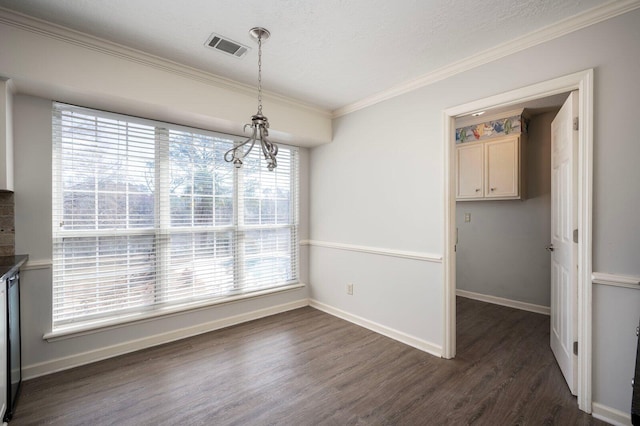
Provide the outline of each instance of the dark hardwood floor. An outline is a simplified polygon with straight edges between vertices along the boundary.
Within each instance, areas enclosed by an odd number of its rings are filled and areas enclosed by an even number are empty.
[[[443,360],[311,308],[304,308],[24,382],[12,426],[38,424],[71,425],[513,425],[596,425],[605,424],[578,410],[575,398],[571,396],[549,349],[549,317],[466,299],[458,298],[458,357],[453,360]]]

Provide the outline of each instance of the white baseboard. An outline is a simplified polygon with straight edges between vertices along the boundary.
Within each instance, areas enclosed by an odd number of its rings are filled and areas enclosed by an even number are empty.
[[[325,304],[311,298],[308,304],[312,307],[365,328],[423,351],[438,357],[442,357],[442,350],[441,346],[432,343],[415,337],[405,333],[377,323],[334,307]]]
[[[245,313],[200,324],[176,330],[118,344],[40,363],[23,366],[22,371],[23,379],[30,379],[121,355],[143,349],[201,334],[288,311],[310,305],[307,298],[295,301]]]
[[[626,413],[599,403],[593,402],[592,405],[592,416],[598,419],[609,423],[616,426],[632,426],[630,413]]]
[[[550,315],[550,307],[528,303],[494,296],[481,294],[464,290],[456,289],[456,295],[458,296],[476,300],[499,305],[513,308],[532,312],[546,315]]]

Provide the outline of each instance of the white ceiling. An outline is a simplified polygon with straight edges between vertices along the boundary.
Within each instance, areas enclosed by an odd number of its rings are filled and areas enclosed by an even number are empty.
[[[0,0],[0,6],[121,44],[246,84],[255,85],[257,77],[257,47],[247,34],[250,27],[261,26],[271,31],[271,38],[263,46],[263,86],[266,90],[332,110],[348,105],[467,57],[542,28],[602,4],[601,0],[348,0],[107,0]],[[242,60],[205,48],[204,43],[213,31],[238,42],[254,47]]]

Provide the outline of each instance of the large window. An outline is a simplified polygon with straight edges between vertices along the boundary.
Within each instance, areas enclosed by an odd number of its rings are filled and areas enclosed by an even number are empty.
[[[224,153],[243,138],[55,103],[53,114],[53,329],[103,321],[121,320],[163,310],[186,308],[239,295],[297,284],[298,169],[297,149],[280,145],[277,168],[271,173],[261,161],[259,149],[255,148],[239,170],[223,160]]]

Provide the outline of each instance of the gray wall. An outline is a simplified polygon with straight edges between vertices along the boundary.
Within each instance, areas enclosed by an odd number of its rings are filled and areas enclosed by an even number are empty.
[[[558,111],[537,115],[531,118],[526,149],[527,196],[526,200],[494,201],[477,201],[457,202],[456,219],[458,231],[456,283],[457,289],[550,307],[550,255],[544,248],[550,243],[550,124]],[[464,222],[465,213],[471,213],[471,222]]]
[[[443,110],[458,105],[594,67],[594,146],[593,271],[640,276],[640,230],[635,212],[640,211],[639,168],[640,147],[633,127],[640,107],[640,86],[638,82],[640,34],[640,9],[625,14],[522,51],[338,118],[334,122],[333,143],[311,149],[311,239],[315,240],[442,255],[444,227],[443,140]],[[343,255],[340,250],[323,247],[311,247],[310,256],[311,297],[349,313],[441,345],[443,340],[442,287],[443,265],[407,259],[392,264],[380,255],[362,253],[349,268],[326,261]],[[640,313],[640,290],[620,291],[616,288],[597,285],[594,292],[593,393],[596,402],[628,414],[631,400],[630,378],[634,367],[631,359],[636,349],[636,338],[625,332],[637,326]],[[351,297],[344,296],[344,285],[350,276],[362,278]],[[408,296],[421,299],[407,301]],[[399,268],[395,276],[392,267]]]
[[[16,253],[30,255],[30,263],[45,265],[35,269],[27,269],[21,274],[22,362],[27,376],[51,371],[71,364],[91,362],[120,349],[135,348],[139,341],[156,337],[160,340],[167,336],[180,336],[181,330],[204,328],[211,322],[245,315],[255,311],[269,309],[285,304],[302,300],[306,303],[308,288],[303,288],[180,314],[127,325],[117,328],[49,343],[43,339],[43,335],[51,331],[52,276],[50,266],[46,265],[51,259],[52,248],[51,231],[51,169],[52,165],[51,100],[18,94],[14,99],[15,149],[15,205]],[[300,147],[300,239],[308,239],[309,183],[309,150]],[[302,248],[301,253],[300,277],[302,282],[308,282],[308,257],[307,248]]]

